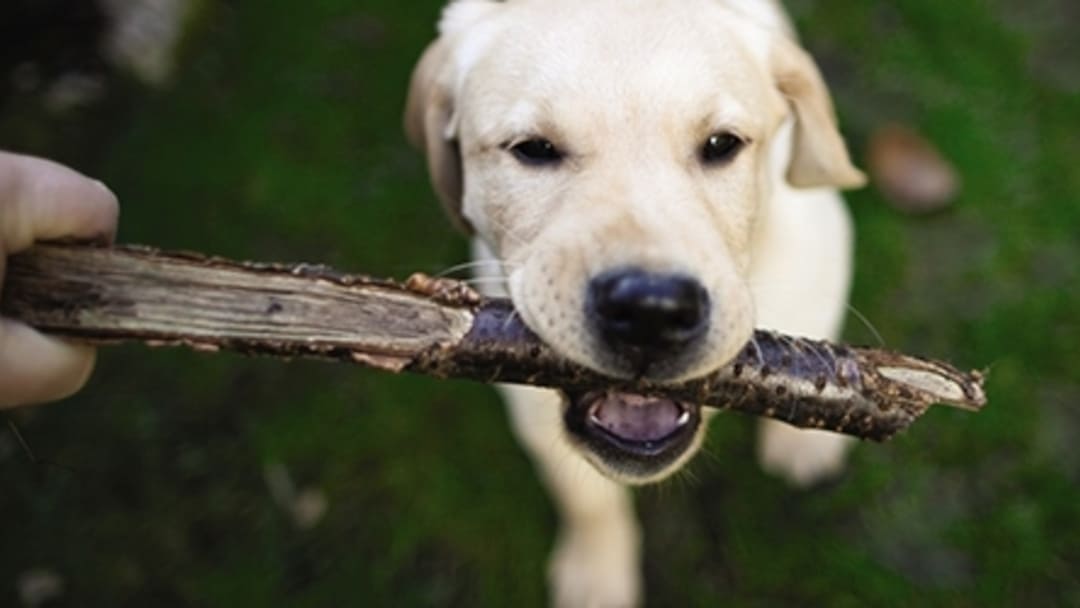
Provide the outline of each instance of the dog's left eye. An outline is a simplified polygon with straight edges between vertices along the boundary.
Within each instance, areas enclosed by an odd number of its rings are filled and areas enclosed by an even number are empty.
[[[701,161],[707,165],[715,165],[725,163],[733,159],[744,146],[746,142],[736,135],[726,132],[722,132],[711,135],[705,142],[700,151]]]
[[[563,154],[551,141],[541,138],[534,138],[516,144],[511,146],[510,150],[518,160],[524,164],[531,165],[548,165],[557,163],[562,160]]]

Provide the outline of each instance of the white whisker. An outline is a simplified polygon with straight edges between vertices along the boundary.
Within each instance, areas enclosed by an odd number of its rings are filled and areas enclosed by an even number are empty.
[[[461,271],[471,270],[492,262],[485,260],[481,261],[473,261],[461,263],[446,268],[434,274],[437,277],[444,277],[449,276]]]
[[[506,318],[503,324],[502,330],[505,331],[511,324],[516,316],[518,316],[518,312],[516,309],[512,309],[510,313]]]
[[[518,235],[507,226],[499,221],[494,215],[487,217],[487,220],[497,228],[503,236],[511,238],[519,245],[525,245],[526,241]]]
[[[826,358],[821,354],[816,346],[810,346],[810,350],[817,359],[820,362],[829,370],[831,377],[835,378],[838,375],[834,365]],[[790,336],[780,335],[781,339],[794,347],[797,341]]]
[[[868,318],[852,305],[848,304],[847,307],[850,312],[870,331],[877,343],[877,347],[885,347],[886,345],[885,340],[873,324],[868,319]]]
[[[758,344],[756,336],[752,336],[750,342],[751,345],[753,346],[757,356],[758,362],[758,368],[759,370],[764,367],[765,363],[763,352],[759,344]]]
[[[886,342],[881,334],[869,319],[851,304],[845,304],[847,310],[857,319],[859,323],[869,331],[878,347],[886,347]],[[793,287],[781,282],[766,283],[762,282],[751,282],[749,284],[753,291],[778,291],[782,292],[787,291],[795,291],[802,288]],[[801,294],[800,297],[813,297],[813,294]],[[764,303],[759,303],[760,307]]]
[[[494,267],[493,271],[498,272],[514,266],[509,263],[494,259],[486,259],[484,260],[475,260],[454,265],[437,272],[434,276],[439,277],[446,277],[458,272],[469,270],[485,270],[488,265]]]

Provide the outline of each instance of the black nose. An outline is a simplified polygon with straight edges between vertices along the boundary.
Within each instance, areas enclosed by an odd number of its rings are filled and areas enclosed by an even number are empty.
[[[586,302],[586,312],[603,340],[614,347],[630,347],[652,355],[680,348],[702,335],[708,327],[709,309],[710,304],[707,291],[698,281],[682,275],[650,273],[634,268],[608,271],[590,280]]]

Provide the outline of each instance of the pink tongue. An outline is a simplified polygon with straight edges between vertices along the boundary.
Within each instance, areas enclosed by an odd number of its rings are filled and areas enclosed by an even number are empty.
[[[670,400],[643,396],[627,393],[612,392],[600,397],[592,409],[593,422],[618,437],[626,440],[643,442],[659,440],[675,432],[679,427],[678,421],[683,411],[677,404]]]

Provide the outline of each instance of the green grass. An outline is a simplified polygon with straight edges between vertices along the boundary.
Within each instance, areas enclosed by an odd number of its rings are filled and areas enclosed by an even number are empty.
[[[964,176],[964,193],[950,211],[917,220],[891,210],[872,188],[849,196],[860,234],[854,303],[893,347],[990,368],[990,408],[978,415],[936,409],[898,441],[860,447],[842,481],[808,492],[792,491],[753,465],[752,421],[731,414],[715,421],[708,448],[686,476],[638,494],[645,527],[648,598],[653,605],[1017,605],[1080,604],[1080,371],[1080,171],[1080,63],[1064,0],[987,0],[868,2],[802,0],[790,3],[804,37],[827,71],[852,145],[858,153],[872,128],[892,119],[914,125],[935,140]],[[277,362],[123,347],[106,349],[88,389],[69,401],[13,415],[38,457],[64,466],[31,465],[10,435],[0,436],[0,605],[15,605],[14,579],[29,568],[48,568],[66,579],[66,605],[399,605],[536,606],[544,603],[543,570],[557,521],[524,456],[510,437],[497,399],[487,387],[386,375],[311,362]],[[178,81],[165,92],[147,93],[118,82],[105,106],[70,118],[53,118],[14,103],[0,117],[2,145],[58,157],[108,181],[122,199],[121,240],[255,259],[320,261],[381,276],[440,269],[465,258],[465,247],[436,210],[420,156],[405,146],[398,119],[411,66],[432,32],[438,2],[328,1],[300,3],[208,0],[187,43]],[[268,464],[283,463],[299,486],[322,489],[330,506],[319,526],[300,531],[272,501],[262,474]],[[869,343],[873,334],[852,317],[847,337]]]

